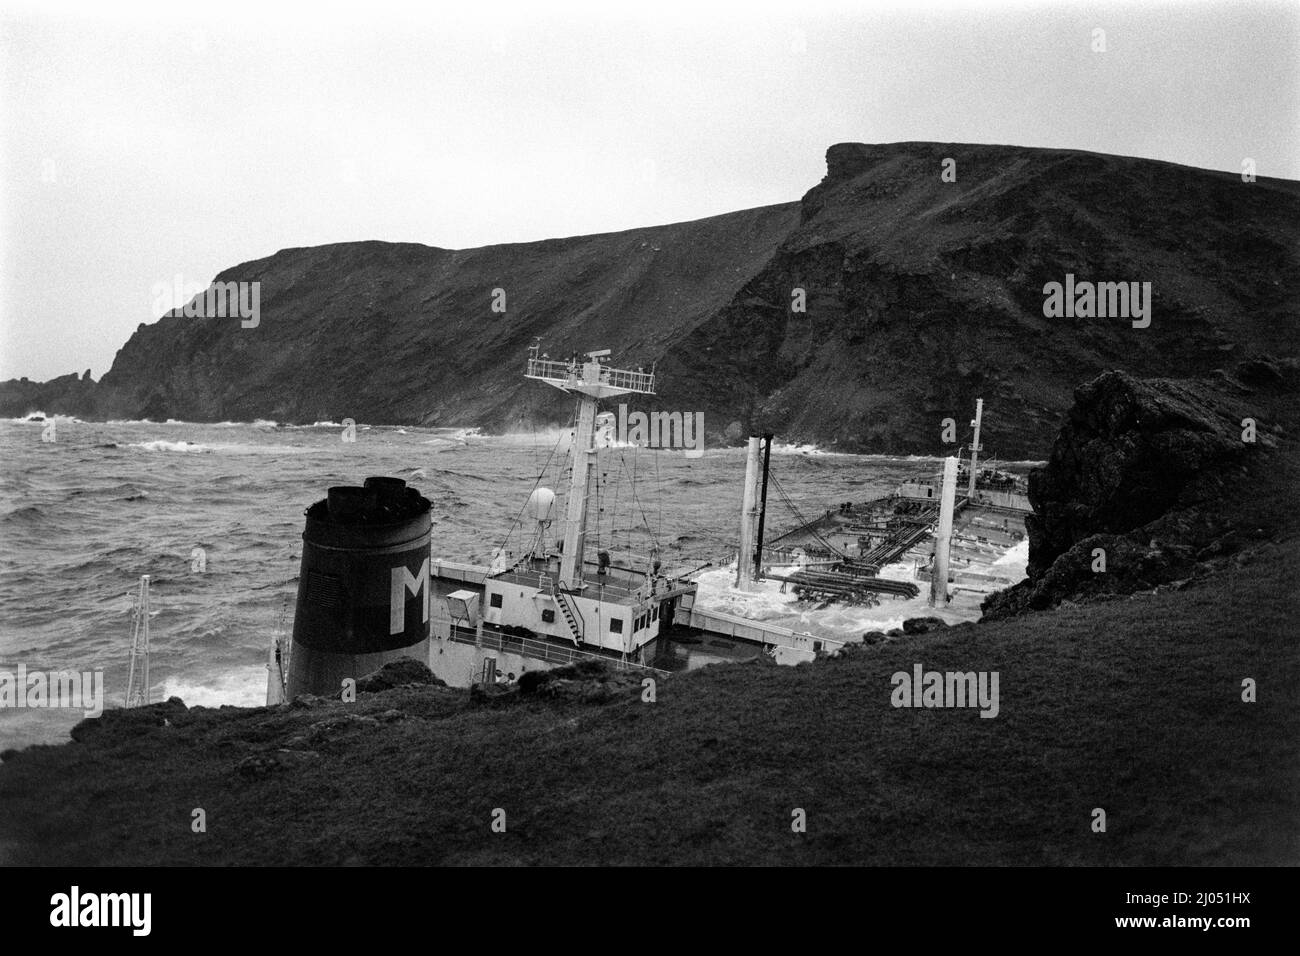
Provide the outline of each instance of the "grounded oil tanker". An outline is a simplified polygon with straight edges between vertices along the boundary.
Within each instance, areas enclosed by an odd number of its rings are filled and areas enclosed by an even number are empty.
[[[732,569],[707,572],[727,575],[726,602],[712,600],[716,587],[701,589],[702,569],[666,568],[653,545],[641,553],[587,552],[589,513],[600,452],[610,446],[609,413],[598,413],[599,401],[618,396],[655,394],[655,372],[610,367],[607,349],[564,361],[554,361],[534,346],[527,359],[526,377],[573,394],[576,404],[570,462],[562,516],[556,492],[537,481],[516,524],[518,550],[501,547],[489,567],[435,555],[428,501],[399,478],[369,477],[359,487],[335,487],[307,510],[292,644],[277,636],[271,651],[268,704],[303,693],[335,695],[343,684],[400,657],[415,657],[451,686],[516,679],[526,672],[594,659],[651,676],[719,660],[741,660],[767,653],[779,663],[798,663],[843,646],[843,640],[758,619],[745,611],[745,596],[778,589],[794,600],[822,607],[837,603],[916,602],[923,582],[929,582],[930,602],[940,616],[950,611],[951,590],[980,589],[971,554],[1001,554],[1023,538],[1027,501],[1017,478],[978,464],[979,410],[964,495],[955,496],[956,458],[949,459],[946,483],[923,475],[885,498],[857,505],[848,502],[765,542],[771,436],[750,438],[741,504],[739,545]],[[912,580],[900,580],[899,562],[910,563]],[[1010,582],[985,573],[990,588]],[[665,426],[688,427],[680,417]]]

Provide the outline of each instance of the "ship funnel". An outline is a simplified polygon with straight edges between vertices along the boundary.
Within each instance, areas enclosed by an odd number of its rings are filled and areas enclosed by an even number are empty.
[[[361,486],[331,487],[326,497],[307,508],[301,565],[290,656],[287,694],[338,695],[345,678],[358,679],[392,660],[406,655],[427,663],[430,627],[430,502],[399,478],[371,477]]]

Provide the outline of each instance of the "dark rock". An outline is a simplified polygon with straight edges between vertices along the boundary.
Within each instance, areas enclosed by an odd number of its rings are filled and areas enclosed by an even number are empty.
[[[247,757],[240,761],[236,766],[236,772],[243,777],[250,778],[264,776],[278,769],[280,765],[274,756],[260,754]]]
[[[187,707],[180,698],[172,697],[165,702],[130,708],[117,708],[104,711],[99,718],[86,718],[74,726],[70,732],[71,739],[80,742],[99,737],[123,738],[141,735],[158,728],[168,726],[187,713]]]
[[[1243,383],[1258,388],[1295,388],[1300,385],[1300,364],[1294,359],[1280,361],[1266,358],[1256,358],[1239,362],[1233,370],[1235,377]]]
[[[284,748],[276,751],[274,756],[280,768],[291,768],[303,766],[311,763],[320,758],[320,753],[311,750],[291,749]]]
[[[902,632],[909,635],[920,634],[940,628],[945,628],[949,625],[939,617],[921,617],[905,619],[902,624]]]
[[[868,645],[872,645],[884,642],[887,638],[886,632],[878,630],[874,630],[864,633],[862,643]]]
[[[384,664],[380,669],[364,676],[357,681],[356,688],[358,692],[373,693],[385,691],[396,687],[412,685],[423,685],[446,686],[446,682],[434,676],[426,664],[414,658],[404,657]]]
[[[252,755],[241,760],[236,766],[236,773],[247,778],[257,778],[269,775],[277,771],[299,767],[310,763],[319,758],[319,754],[313,751],[281,749],[271,753]]]
[[[586,704],[599,704],[640,694],[643,675],[615,669],[612,665],[598,660],[588,660],[576,664],[545,671],[531,671],[521,675],[518,685],[521,695]]]
[[[984,606],[984,617],[994,619],[1029,610],[1041,610],[1053,607],[1067,600],[1079,604],[1103,594],[1124,594],[1153,589],[1162,583],[1189,576],[1195,565],[1195,556],[1190,548],[1173,543],[1143,543],[1131,537],[1118,535],[1094,535],[1078,543],[1054,562],[1049,569],[1036,580],[1029,580],[987,599]],[[1092,570],[1096,548],[1105,551],[1106,571],[1097,573]]]
[[[1027,579],[984,600],[985,620],[1053,607],[1067,600],[1079,603],[1153,589],[1168,582],[1192,578],[1197,562],[1236,552],[1242,545],[1242,534],[1227,527],[1217,505],[1254,458],[1276,443],[1262,435],[1255,445],[1241,439],[1243,411],[1234,397],[1204,381],[1138,380],[1121,372],[1107,372],[1076,391],[1076,402],[1059,434],[1046,465],[1030,473],[1029,497],[1035,513],[1026,519],[1030,547]],[[1104,571],[1094,571],[1094,554],[1104,551]]]
[[[1123,533],[1134,530],[1173,509],[1213,499],[1222,489],[1221,470],[1238,462],[1252,447],[1241,441],[1242,408],[1202,383],[1172,380],[1141,380],[1114,370],[1075,390],[1075,403],[1055,443],[1047,465],[1030,473],[1028,494],[1035,513],[1025,521],[1030,541],[1029,576],[1040,575],[1077,542],[1098,532]]]
[[[335,740],[354,731],[377,727],[381,724],[376,718],[352,713],[345,713],[329,717],[310,726],[306,734],[308,742],[314,745]]]
[[[1245,537],[1241,532],[1234,530],[1213,540],[1198,551],[1195,558],[1199,561],[1204,561],[1214,558],[1234,554],[1240,550],[1245,543]]]

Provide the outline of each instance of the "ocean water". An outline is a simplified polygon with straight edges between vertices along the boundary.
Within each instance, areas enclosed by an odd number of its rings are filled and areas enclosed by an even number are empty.
[[[151,699],[176,695],[191,705],[261,705],[265,696],[267,647],[277,627],[291,630],[304,509],[333,485],[358,483],[371,474],[403,477],[433,502],[433,556],[486,564],[503,543],[518,553],[524,539],[516,522],[534,486],[564,487],[555,462],[566,459],[567,432],[485,437],[464,430],[357,426],[355,442],[345,442],[338,424],[281,428],[272,422],[211,424],[132,422],[87,423],[59,418],[50,442],[40,421],[0,421],[0,671],[103,671],[107,707],[121,706],[127,681],[134,600],[141,574],[152,575]],[[692,461],[679,452],[621,448],[602,453],[596,521],[587,543],[619,555],[643,554],[657,540],[667,569],[725,561],[738,531],[744,450],[715,449]],[[798,512],[809,518],[841,501],[860,501],[888,493],[904,476],[938,470],[934,460],[829,454],[810,448],[776,448],[771,468]],[[63,741],[82,712],[48,708],[0,708],[0,749]],[[769,494],[768,526],[774,534],[799,522],[775,488]],[[205,568],[194,570],[195,549],[203,549]]]

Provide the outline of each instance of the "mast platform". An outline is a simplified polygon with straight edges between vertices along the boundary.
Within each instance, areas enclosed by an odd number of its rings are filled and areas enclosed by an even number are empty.
[[[636,370],[611,368],[600,361],[611,353],[608,349],[587,353],[588,362],[579,362],[575,359],[567,362],[552,360],[545,356],[537,354],[537,347],[532,348],[524,377],[541,381],[567,392],[574,392],[600,399],[633,393],[655,395],[655,373]]]

